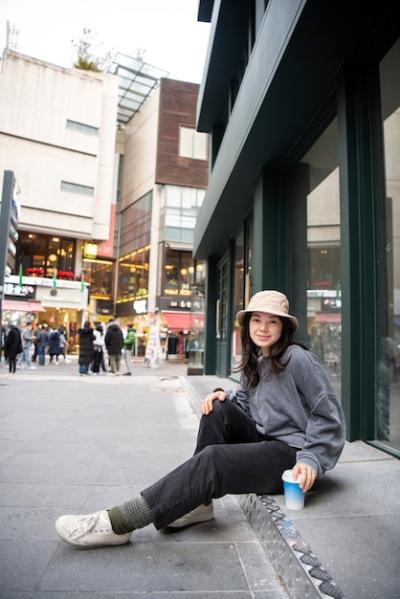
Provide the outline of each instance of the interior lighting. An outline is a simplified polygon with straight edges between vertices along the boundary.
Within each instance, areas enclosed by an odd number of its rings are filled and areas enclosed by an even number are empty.
[[[57,242],[61,241],[60,240],[58,237],[54,237],[53,236],[52,241]]]

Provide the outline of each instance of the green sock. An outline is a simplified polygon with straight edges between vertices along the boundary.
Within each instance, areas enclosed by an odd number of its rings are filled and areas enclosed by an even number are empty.
[[[124,534],[129,533],[138,528],[141,528],[149,524],[154,521],[154,517],[150,508],[144,498],[140,495],[132,500],[126,502],[120,506],[114,507],[108,511],[113,531],[117,534]]]
[[[118,506],[106,511],[108,512],[112,528],[115,534],[125,534],[130,532],[134,529],[130,529],[125,520],[122,511]]]

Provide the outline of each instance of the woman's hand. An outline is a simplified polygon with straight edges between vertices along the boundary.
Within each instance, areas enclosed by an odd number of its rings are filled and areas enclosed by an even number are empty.
[[[298,462],[295,466],[292,471],[292,478],[296,480],[299,484],[304,493],[310,490],[314,483],[317,475],[316,471],[310,466],[306,464]]]
[[[225,391],[215,391],[207,396],[203,401],[201,407],[201,411],[203,415],[208,415],[213,409],[213,403],[216,399],[222,402],[227,398]]]

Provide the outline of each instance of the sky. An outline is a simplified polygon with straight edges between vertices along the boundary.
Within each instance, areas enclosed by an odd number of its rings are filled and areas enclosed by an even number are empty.
[[[65,67],[71,67],[76,54],[72,40],[78,41],[82,36],[83,28],[89,29],[95,33],[101,52],[115,50],[135,57],[138,50],[144,51],[143,57],[144,61],[168,72],[172,78],[199,83],[202,77],[210,27],[208,23],[197,23],[198,0],[0,0],[0,48],[2,54],[6,41],[6,21],[20,33],[10,39],[18,43],[14,49],[20,52]]]

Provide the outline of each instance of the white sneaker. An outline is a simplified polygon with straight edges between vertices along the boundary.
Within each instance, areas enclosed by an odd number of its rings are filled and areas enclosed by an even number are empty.
[[[128,543],[132,533],[117,535],[112,529],[109,516],[107,510],[102,510],[92,514],[84,515],[67,515],[59,517],[55,523],[56,531],[63,540],[72,545],[86,547],[90,547],[119,545]]]
[[[34,370],[36,370],[36,367],[34,366],[30,366],[29,369]]]
[[[167,528],[180,528],[188,526],[194,524],[208,521],[214,519],[213,506],[212,502],[208,505],[202,504],[193,510],[183,516],[167,525]]]

